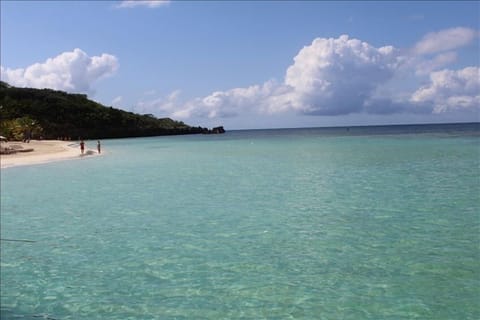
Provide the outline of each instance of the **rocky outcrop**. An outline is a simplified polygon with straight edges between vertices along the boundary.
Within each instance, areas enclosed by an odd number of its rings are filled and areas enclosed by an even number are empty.
[[[215,127],[211,129],[204,129],[203,134],[222,134],[226,132],[223,126],[218,126],[220,127]]]

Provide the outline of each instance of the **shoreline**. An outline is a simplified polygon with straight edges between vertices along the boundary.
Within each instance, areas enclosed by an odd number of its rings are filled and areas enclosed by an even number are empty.
[[[2,146],[19,146],[25,149],[33,149],[33,151],[25,152],[18,152],[10,154],[0,154],[0,168],[2,169],[20,166],[32,165],[67,160],[80,159],[86,156],[97,156],[99,155],[97,151],[87,147],[83,156],[80,152],[79,142],[74,141],[48,140],[32,140],[28,143],[20,142],[14,142],[2,143]]]

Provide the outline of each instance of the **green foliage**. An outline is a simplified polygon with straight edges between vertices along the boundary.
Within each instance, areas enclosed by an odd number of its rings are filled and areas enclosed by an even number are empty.
[[[26,129],[31,129],[34,135],[43,135],[44,138],[53,139],[60,137],[68,137],[75,139],[81,137],[87,139],[134,137],[164,135],[201,133],[205,128],[187,126],[182,122],[166,118],[159,119],[151,115],[141,115],[102,105],[89,99],[83,94],[70,94],[65,92],[48,89],[18,88],[9,85],[4,82],[0,82],[0,134],[15,138]]]
[[[29,117],[21,117],[21,118],[1,120],[0,123],[0,133],[8,139],[11,140],[23,140],[27,135],[31,138],[38,138],[43,137],[43,129],[36,121]]]

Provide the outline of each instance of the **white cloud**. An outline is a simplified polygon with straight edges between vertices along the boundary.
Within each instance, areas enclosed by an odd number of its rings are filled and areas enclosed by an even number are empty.
[[[343,35],[336,39],[317,38],[310,45],[303,48],[294,59],[294,64],[287,69],[283,84],[272,80],[260,85],[215,92],[203,98],[197,98],[177,108],[173,116],[180,117],[229,117],[247,113],[263,113],[272,114],[290,111],[295,111],[301,114],[322,115],[335,115],[362,112],[367,107],[371,108],[373,94],[377,88],[392,77],[397,66],[401,60],[396,49],[391,46],[376,48],[365,42]],[[385,106],[388,112],[393,112],[392,106]]]
[[[112,106],[116,107],[120,107],[123,102],[123,97],[121,96],[117,96],[117,97],[113,99],[112,104]]]
[[[376,47],[366,42],[343,35],[337,38],[317,38],[299,51],[286,71],[283,81],[270,80],[262,84],[256,84],[246,87],[214,92],[206,96],[195,98],[185,102],[180,99],[180,91],[175,91],[166,96],[154,99],[155,91],[145,92],[142,100],[131,111],[183,119],[194,118],[215,119],[242,116],[253,118],[260,115],[288,114],[313,115],[345,115],[354,113],[375,114],[414,113],[441,113],[460,110],[472,110],[478,112],[480,104],[480,79],[478,66],[454,70],[447,69],[448,65],[456,61],[458,56],[456,49],[469,44],[476,36],[475,31],[465,28],[452,28],[427,35],[410,50],[400,50],[392,46]],[[24,68],[12,69],[1,67],[1,78],[12,85],[23,87],[49,88],[71,92],[90,92],[95,81],[113,74],[119,67],[118,59],[112,55],[89,56],[79,48]],[[120,95],[111,102],[118,107],[124,100]],[[124,6],[148,5],[138,2]],[[401,81],[408,82],[408,86],[402,86]],[[419,88],[418,83],[424,82],[424,86]]]
[[[154,114],[160,116],[168,116],[175,112],[179,104],[178,100],[181,92],[177,90],[165,97],[161,97],[153,100],[147,101],[141,101],[137,103],[134,107],[133,111],[138,113],[145,114]]]
[[[53,58],[48,59],[42,63],[36,63],[25,68],[11,69],[1,67],[1,76],[2,80],[12,85],[21,87],[48,88],[73,92],[90,92],[92,84],[99,79],[112,75],[118,68],[118,60],[115,56],[108,54],[90,57],[83,51],[77,48],[70,52],[65,52]]]
[[[228,117],[235,116],[241,113],[249,112],[254,107],[261,107],[263,101],[272,94],[271,93],[269,82],[261,86],[260,85],[256,85],[245,88],[237,88],[226,91],[217,91],[208,96],[198,100],[197,104],[200,108],[200,115],[205,115],[209,118],[222,117]]]
[[[432,72],[441,68],[457,60],[457,52],[444,52],[446,53],[441,53],[435,56],[431,59],[424,60],[420,59],[416,62],[416,74],[421,75],[428,75]]]
[[[125,0],[127,1],[123,1],[118,4],[117,8],[130,8],[144,6],[142,7],[155,8],[162,6],[168,5],[170,1],[168,0]]]
[[[257,109],[263,106],[265,101],[267,101],[272,93],[273,84],[270,81],[262,85],[257,85],[246,88],[236,88],[226,91],[217,91],[205,97],[197,98],[191,100],[184,103],[181,102],[179,89],[166,96],[157,98],[152,100],[138,102],[134,108],[134,112],[145,113],[151,113],[160,116],[169,116],[184,119],[193,117],[208,118],[220,118],[233,117],[241,114],[252,113],[256,113]]]
[[[467,67],[457,71],[447,69],[431,73],[430,78],[430,83],[426,86],[422,87],[413,93],[411,99],[412,102],[419,105],[432,105],[434,113],[439,113],[461,109],[472,109],[480,111],[480,67]]]
[[[477,110],[479,105],[479,91],[478,67],[471,67],[456,71],[448,70],[436,71],[456,61],[458,54],[454,51],[443,51],[467,44],[470,38],[466,36],[462,40],[440,46],[437,42],[441,39],[447,41],[452,34],[469,35],[471,30],[463,28],[455,28],[428,35],[415,46],[415,50],[400,50],[391,46],[375,47],[365,42],[343,35],[337,38],[318,38],[300,50],[293,60],[293,64],[287,68],[284,80],[280,82],[271,80],[259,85],[214,92],[207,96],[180,103],[176,96],[158,99],[152,102],[141,102],[139,107],[155,113],[161,112],[175,118],[206,118],[210,119],[249,115],[250,116],[296,113],[302,115],[345,115],[354,113],[375,114],[416,113],[435,113],[459,110]],[[429,75],[431,83],[419,89],[417,83],[427,80]],[[437,53],[428,58],[423,53]]]
[[[472,29],[461,27],[452,28],[430,33],[425,36],[415,45],[414,50],[415,54],[430,54],[447,51],[461,47],[466,45],[472,42],[479,35],[476,31]]]
[[[293,109],[308,114],[327,115],[344,114],[361,111],[366,100],[373,93],[377,86],[389,80],[393,75],[398,63],[396,50],[392,47],[376,48],[365,42],[343,35],[336,39],[316,38],[311,45],[303,48],[294,59],[294,64],[287,69],[285,80],[285,85],[292,87],[292,92],[288,97],[288,102]]]

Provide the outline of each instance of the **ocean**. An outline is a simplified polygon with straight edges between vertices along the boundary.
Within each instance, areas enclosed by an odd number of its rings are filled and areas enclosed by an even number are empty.
[[[8,168],[1,171],[1,319],[376,319],[480,319],[480,123],[469,124],[289,129],[232,131],[222,135],[173,136],[102,141],[103,156],[29,166]],[[95,148],[95,141],[87,141],[87,147]]]

